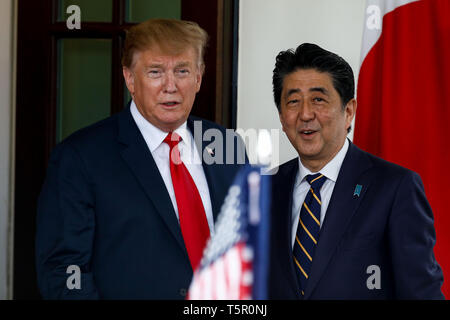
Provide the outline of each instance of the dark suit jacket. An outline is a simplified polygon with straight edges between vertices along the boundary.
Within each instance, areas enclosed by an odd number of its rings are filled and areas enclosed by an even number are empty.
[[[305,293],[304,299],[443,299],[441,291],[444,276],[433,254],[435,235],[432,211],[426,199],[421,179],[416,173],[366,153],[351,143],[339,173],[320,233]],[[273,179],[272,244],[270,295],[272,299],[298,299],[300,295],[292,257],[291,226],[292,196],[296,175],[298,171],[298,157],[281,166]],[[367,267],[375,265],[380,268],[381,289],[368,289],[367,279],[375,273]],[[359,183],[362,187],[359,197],[355,193],[355,188]]]
[[[151,154],[127,106],[124,111],[76,133],[57,146],[53,152],[49,164],[46,180],[39,199],[37,220],[36,257],[38,284],[43,297],[54,299],[183,299],[192,277],[192,270],[177,219],[167,190]],[[227,192],[240,165],[202,164],[210,191],[214,219],[216,218]],[[69,276],[66,272],[69,265],[78,265],[81,270],[81,289],[67,289],[66,282]],[[211,128],[219,129],[225,138],[225,129],[202,119],[202,132]],[[194,117],[189,117],[188,128],[194,133]],[[197,149],[202,152],[210,142],[202,142]],[[236,138],[239,147],[243,147],[242,141]],[[227,155],[223,139],[224,160]],[[217,146],[215,153],[220,153]]]

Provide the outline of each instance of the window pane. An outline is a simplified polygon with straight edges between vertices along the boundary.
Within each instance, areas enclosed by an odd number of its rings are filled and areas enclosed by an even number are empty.
[[[181,19],[181,0],[126,0],[126,22],[141,22],[151,18],[168,18]]]
[[[65,21],[72,14],[66,12],[67,8],[71,5],[76,5],[80,7],[81,17],[81,22],[112,22],[112,0],[59,0],[58,21]]]
[[[79,129],[109,116],[111,108],[111,86],[112,44],[111,40],[105,39],[62,39],[58,41],[58,85],[57,128],[57,143],[78,129]]]

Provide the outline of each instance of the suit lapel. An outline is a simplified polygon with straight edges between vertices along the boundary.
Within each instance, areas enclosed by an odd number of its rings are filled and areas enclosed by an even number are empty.
[[[273,221],[273,227],[277,230],[282,230],[282,233],[277,235],[274,241],[277,252],[272,251],[273,255],[273,263],[278,263],[282,269],[282,274],[290,285],[285,289],[290,289],[292,297],[299,297],[300,288],[297,280],[295,267],[293,262],[292,237],[292,214],[293,192],[299,167],[298,164],[298,157],[280,166],[279,172],[274,178],[278,179],[273,185],[277,188],[273,190],[274,198],[272,209]]]
[[[371,166],[371,162],[364,153],[351,143],[343,163],[328,207],[314,256],[304,298],[308,299],[324,272],[332,256],[336,250],[337,246],[349,223],[364,197],[364,196],[370,185],[370,181],[365,181],[363,174]],[[362,187],[358,196],[354,194],[355,188],[359,183]]]
[[[121,144],[120,152],[122,157],[136,178],[143,188],[147,196],[153,204],[156,210],[163,220],[181,248],[187,254],[179,225],[172,204],[170,197],[154,160],[139,130],[132,117],[129,106],[118,116],[119,126],[118,139]]]
[[[218,215],[221,207],[222,203],[219,202],[220,196],[228,191],[227,190],[223,190],[219,187],[223,184],[216,180],[218,179],[217,174],[220,170],[216,169],[217,164],[206,164],[203,158],[203,154],[207,145],[212,142],[203,140],[203,132],[208,129],[204,127],[204,122],[198,119],[192,118],[194,117],[189,117],[187,121],[187,126],[191,132],[194,138],[195,143],[200,157],[207,182],[209,190],[211,202],[214,221],[216,221]],[[198,124],[194,125],[196,121]]]

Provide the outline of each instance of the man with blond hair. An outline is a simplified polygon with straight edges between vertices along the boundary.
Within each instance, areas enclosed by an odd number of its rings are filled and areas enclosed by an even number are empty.
[[[39,288],[44,298],[59,299],[184,299],[194,271],[198,267],[206,241],[214,231],[214,223],[229,186],[243,161],[236,158],[232,164],[206,163],[203,159],[204,155],[219,154],[225,159],[227,149],[212,148],[201,139],[205,130],[215,130],[225,135],[225,129],[211,122],[190,116],[196,94],[200,89],[204,68],[203,56],[207,40],[207,33],[194,22],[165,19],[153,19],[132,27],[127,32],[122,61],[124,79],[133,100],[122,112],[77,132],[58,145],[52,153],[46,180],[39,198],[36,245],[36,257]],[[238,148],[242,149],[242,142],[234,136]],[[234,156],[243,155],[233,148]],[[196,136],[199,127],[202,136]]]

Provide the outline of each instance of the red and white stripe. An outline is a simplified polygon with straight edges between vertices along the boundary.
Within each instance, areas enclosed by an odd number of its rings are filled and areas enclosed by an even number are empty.
[[[427,197],[434,213],[436,233],[435,255],[443,270],[445,279],[450,278],[450,218],[447,199],[450,192],[450,168],[450,135],[448,128],[450,121],[450,0],[367,0],[361,61],[357,90],[358,107],[355,120],[354,139],[355,143],[364,150],[419,173],[423,181]],[[443,287],[444,295],[450,297],[450,282],[446,281]]]
[[[253,255],[252,250],[241,241],[204,269],[198,271],[194,276],[187,299],[194,300],[247,300],[251,299],[251,294],[253,279],[252,267]]]

